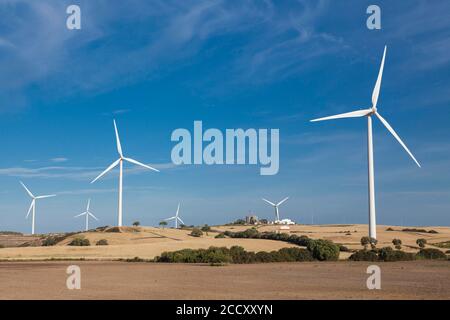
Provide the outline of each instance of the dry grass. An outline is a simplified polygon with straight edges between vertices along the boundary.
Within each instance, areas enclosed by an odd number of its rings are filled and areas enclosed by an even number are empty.
[[[234,245],[239,245],[250,251],[267,251],[278,250],[284,247],[291,247],[295,245],[278,241],[249,239],[215,239],[214,236],[218,233],[212,232],[200,238],[189,237],[190,230],[177,230],[169,228],[164,229],[151,227],[126,227],[119,230],[105,230],[105,232],[89,232],[71,236],[53,247],[42,247],[8,248],[0,249],[0,260],[39,260],[62,259],[111,260],[139,257],[146,259],[151,259],[165,251],[173,251],[188,248],[197,249],[212,246],[223,246],[230,247]],[[295,225],[285,232],[300,235],[306,235],[311,238],[318,239],[328,239],[354,249],[360,249],[360,238],[367,235],[367,225]],[[403,240],[403,251],[416,252],[418,248],[415,242],[419,238],[425,238],[430,243],[436,243],[450,240],[450,227],[429,227],[423,229],[439,231],[437,234],[395,231],[385,231],[389,226],[378,226],[377,230],[379,243],[377,247],[392,246],[392,239],[397,238]],[[82,236],[89,239],[92,245],[91,247],[72,247],[66,245],[75,238]],[[245,231],[250,226],[214,226],[213,230],[226,231]],[[278,226],[264,226],[257,229],[261,232],[278,230]],[[107,239],[109,246],[94,246],[99,239]],[[341,259],[349,257],[349,253],[341,253]],[[390,227],[401,231],[402,227]]]

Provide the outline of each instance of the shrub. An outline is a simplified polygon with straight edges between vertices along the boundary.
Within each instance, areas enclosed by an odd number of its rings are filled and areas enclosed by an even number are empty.
[[[50,237],[45,238],[42,243],[42,246],[52,246],[56,245],[58,241],[57,242],[57,238],[53,236],[48,236]]]
[[[129,258],[124,261],[128,262],[144,262],[145,260],[141,258],[137,257],[133,257],[135,258]]]
[[[390,227],[385,230],[387,231],[394,231],[394,229]]]
[[[199,237],[203,236],[203,232],[199,229],[198,228],[194,228],[191,232],[190,235],[194,237]]]
[[[445,254],[446,252],[446,254],[450,254],[450,250],[446,250]]]
[[[399,239],[393,239],[392,242],[393,244],[397,250],[401,250],[402,241]]]
[[[390,247],[383,247],[385,248],[381,248],[378,252],[379,260],[382,261],[390,262],[395,261],[410,261],[415,259],[415,255],[411,253],[409,253],[399,250],[394,250]]]
[[[139,221],[135,221],[135,223],[134,221],[132,225],[136,227],[140,226],[140,222]]]
[[[90,241],[88,239],[80,238],[75,238],[67,245],[72,246],[90,246]]]
[[[305,249],[292,247],[294,248],[283,248],[278,251],[279,259],[279,260],[284,261],[313,261],[314,259],[310,251]]]
[[[428,249],[421,249],[417,254],[417,258],[422,259],[447,259],[446,254],[441,251],[438,249],[430,248],[426,248]]]
[[[340,252],[350,252],[350,249],[347,247],[343,245],[339,245],[339,248]]]
[[[417,239],[416,242],[417,245],[421,248],[425,248],[426,243],[427,245],[427,240],[422,238],[421,239]]]
[[[105,239],[101,239],[97,241],[96,244],[98,246],[103,246],[108,245],[108,241]]]
[[[318,239],[318,240],[309,241],[307,248],[312,254],[313,258],[322,261],[334,261],[338,260],[339,256],[339,247],[331,241],[327,240]]]
[[[356,261],[376,261],[378,260],[378,256],[376,252],[377,251],[367,250],[358,250],[349,257],[349,260]]]
[[[220,233],[216,235],[215,238],[225,238],[225,234],[224,233]]]
[[[1,249],[6,247],[2,244],[0,244],[0,249]]]
[[[361,238],[360,241],[361,245],[363,246],[366,251],[367,249],[367,248],[370,243],[370,238],[366,236],[365,236]]]

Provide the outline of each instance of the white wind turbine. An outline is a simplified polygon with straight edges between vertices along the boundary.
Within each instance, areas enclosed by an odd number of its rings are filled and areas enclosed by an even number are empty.
[[[77,215],[73,217],[76,218],[85,215],[86,217],[85,227],[85,231],[88,231],[89,229],[89,216],[93,218],[98,221],[100,220],[94,215],[90,211],[90,200],[89,198],[87,205],[86,211],[78,215]]]
[[[289,199],[289,197],[286,197],[281,201],[277,203],[274,203],[266,199],[262,198],[262,200],[273,206],[275,210],[276,221],[280,221],[279,212],[279,206],[283,203]]]
[[[42,199],[57,196],[55,195],[50,195],[34,196],[31,192],[25,185],[24,183],[20,181],[21,184],[24,188],[28,194],[32,199],[32,201],[27,214],[26,216],[26,220],[32,210],[32,233],[34,236],[35,232],[35,222],[36,204],[36,200],[38,199]]]
[[[179,205],[178,203],[178,209],[177,207],[176,215],[172,217],[165,219],[165,221],[169,221],[174,220],[175,222],[175,229],[179,228],[178,227],[178,221],[180,221],[183,225],[184,223],[181,218],[179,218],[180,203]]]
[[[335,119],[346,118],[367,117],[368,121],[368,178],[369,200],[369,237],[376,239],[376,224],[375,201],[374,170],[373,149],[372,126],[372,116],[375,115],[395,138],[419,167],[421,167],[419,163],[398,135],[385,119],[377,112],[377,105],[381,84],[387,47],[385,46],[378,77],[372,95],[372,107],[368,109],[360,110],[355,111],[331,116],[312,120],[310,121],[312,122]]]
[[[123,156],[122,149],[116,124],[115,120],[113,120],[116,138],[117,150],[120,157],[115,161],[104,171],[100,175],[94,179],[91,183],[93,183],[118,165],[120,169],[119,174],[119,183],[118,216],[118,226],[121,227],[122,225],[122,196],[123,174],[123,162],[126,161],[143,167],[154,171],[159,172],[159,170],[144,164],[133,159],[129,158]]]

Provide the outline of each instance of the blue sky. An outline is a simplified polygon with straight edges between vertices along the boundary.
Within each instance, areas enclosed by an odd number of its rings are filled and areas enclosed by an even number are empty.
[[[30,231],[30,221],[24,220],[30,201],[18,181],[23,180],[35,194],[57,193],[58,197],[38,202],[36,232],[79,230],[84,221],[71,218],[84,210],[87,199],[92,197],[92,210],[101,220],[98,225],[114,225],[117,219],[117,172],[92,185],[88,183],[116,158],[112,118],[117,120],[125,154],[160,168],[160,174],[126,165],[124,184],[124,223],[129,224],[136,220],[151,226],[174,213],[178,202],[182,203],[181,216],[187,224],[219,224],[242,217],[251,210],[260,217],[272,218],[274,211],[259,198],[266,197],[275,201],[291,196],[281,209],[281,215],[308,224],[313,214],[317,223],[367,223],[366,120],[356,119],[311,124],[309,119],[371,106],[370,101],[384,45],[389,45],[378,110],[393,126],[422,164],[420,170],[378,121],[374,126],[377,217],[380,224],[448,225],[450,209],[449,85],[450,81],[450,3],[443,1],[377,1],[382,10],[382,30],[370,31],[366,27],[368,1],[101,1],[46,1],[0,0],[0,142],[3,148],[0,163],[0,230]],[[173,166],[170,159],[172,131],[178,128],[193,129],[193,120],[202,120],[205,128],[280,128],[280,173],[274,176],[259,176],[259,166]],[[82,12],[82,30],[67,30],[65,10],[69,4],[79,4]]]

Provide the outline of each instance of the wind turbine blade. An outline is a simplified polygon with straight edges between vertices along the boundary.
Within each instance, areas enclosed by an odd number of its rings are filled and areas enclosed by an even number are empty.
[[[36,199],[41,199],[53,197],[57,196],[55,195],[44,195],[42,196],[37,196]]]
[[[87,210],[85,211],[89,212],[90,206],[90,199],[88,199],[87,208]]]
[[[388,130],[396,139],[409,155],[415,162],[420,168],[421,166],[414,156],[407,147],[398,135],[385,119],[378,113],[376,112],[375,114]]]
[[[31,192],[25,185],[21,180],[20,183],[29,195],[30,197],[35,198],[34,196]]]
[[[90,182],[93,183],[103,176],[104,175],[111,170],[116,166],[118,165],[121,159],[120,158],[113,163],[105,170],[98,176],[92,181]]]
[[[184,226],[185,224],[182,219],[178,217],[178,219]]]
[[[117,126],[115,120],[113,120],[115,131],[117,147],[117,150],[121,158],[123,156],[122,149],[121,145],[118,131]]]
[[[34,198],[31,203],[28,211],[26,217],[27,220],[29,215],[31,211],[31,210],[33,207],[35,203],[35,202]]]
[[[180,205],[179,203],[177,209],[176,213],[176,217],[178,217],[179,213]]]
[[[360,110],[344,113],[315,119],[309,121],[311,122],[315,122],[329,120],[345,118],[350,118],[361,117],[369,115],[372,111],[371,109],[363,109],[365,110]]]
[[[89,212],[88,213],[89,215],[97,221],[99,221],[99,220],[96,216]]]
[[[377,106],[377,103],[380,91],[381,84],[384,67],[385,59],[387,48],[387,46],[385,46],[379,72],[377,80],[373,91],[372,98],[372,106],[375,107]]]
[[[124,157],[123,159],[129,162],[146,168],[154,171],[158,172],[160,171],[154,168],[144,164],[135,160],[130,158],[126,158]]]
[[[178,218],[176,217],[169,217],[171,218],[164,219],[164,221],[168,221]]]
[[[262,198],[262,200],[273,206],[276,206],[276,204],[266,199]]]
[[[88,213],[86,212],[84,212],[80,214],[73,217],[76,218],[82,216]]]
[[[283,203],[289,199],[289,197],[287,197],[281,201],[278,203],[277,202],[277,206],[279,206]]]

